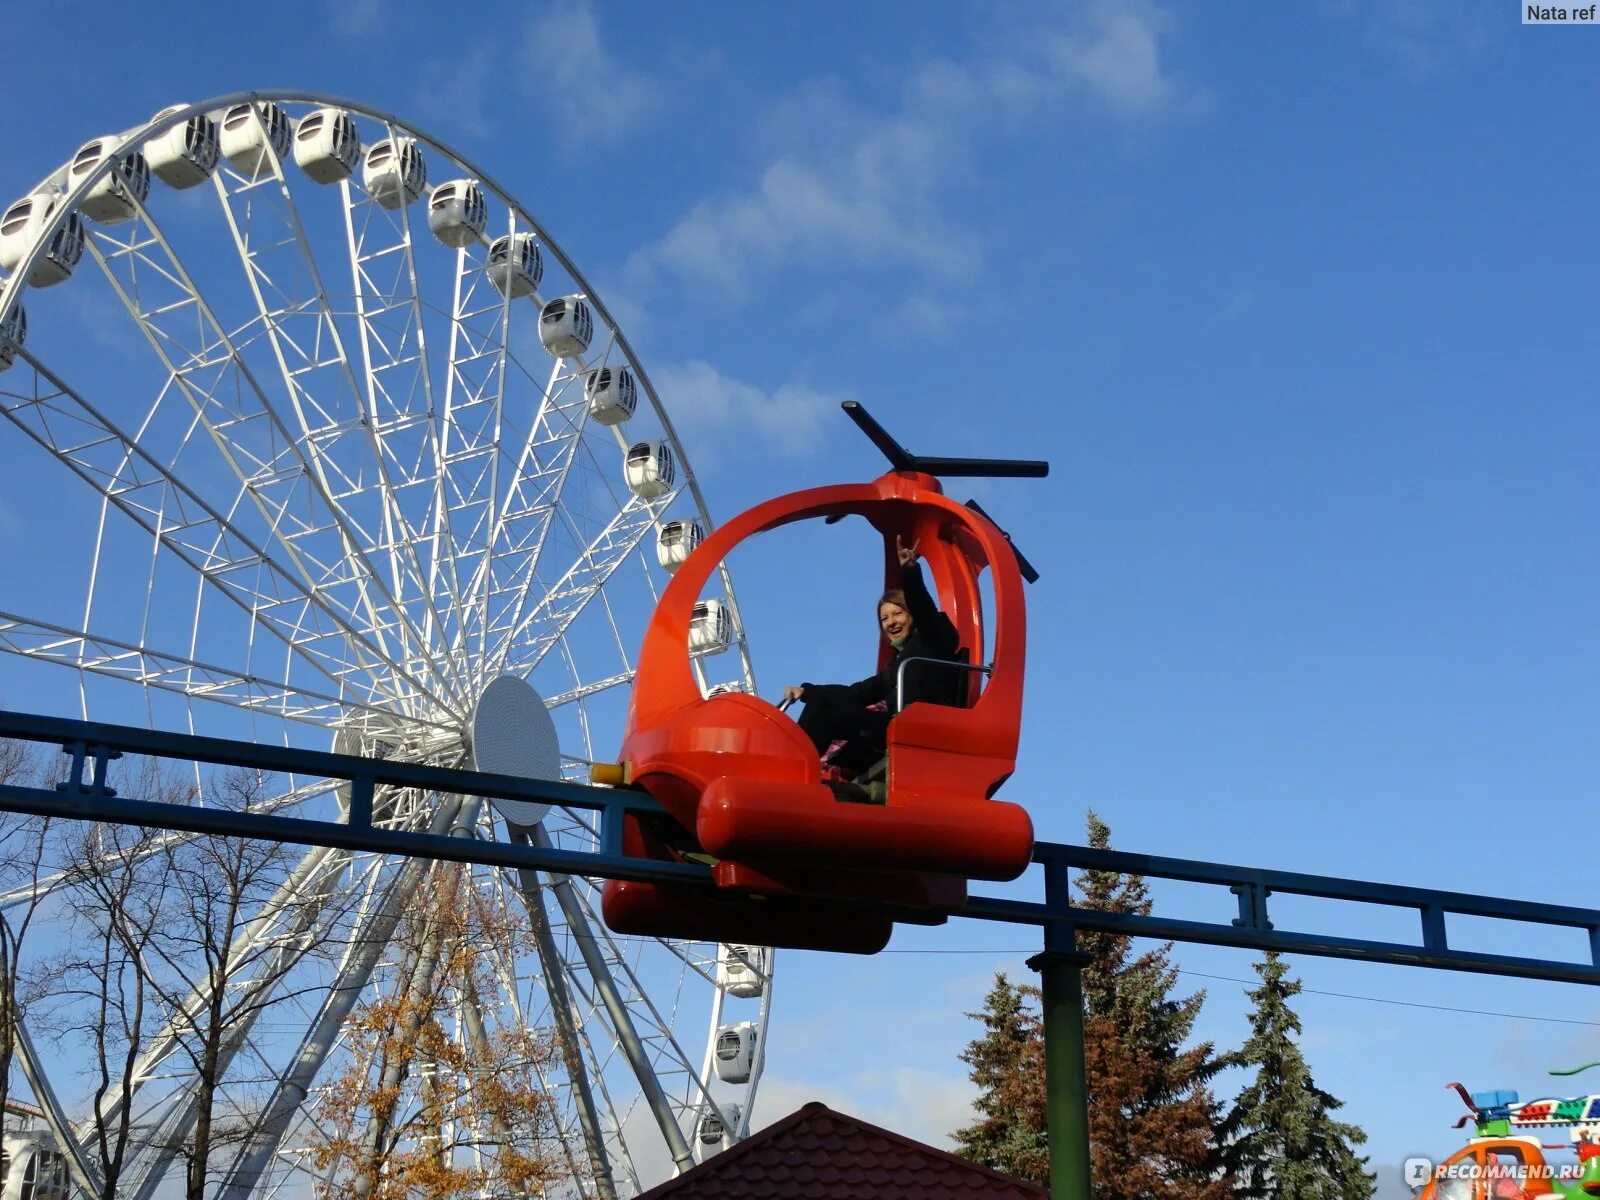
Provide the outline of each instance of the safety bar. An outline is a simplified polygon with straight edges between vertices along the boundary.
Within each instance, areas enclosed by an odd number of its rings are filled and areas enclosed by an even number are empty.
[[[904,689],[906,668],[913,663],[931,663],[992,676],[993,669],[992,665],[966,663],[955,660],[924,656],[913,656],[901,660],[898,667],[896,679],[896,714],[904,710]]]

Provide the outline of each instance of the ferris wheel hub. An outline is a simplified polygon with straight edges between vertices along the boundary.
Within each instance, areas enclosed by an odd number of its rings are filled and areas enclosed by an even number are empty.
[[[538,692],[526,680],[514,675],[503,675],[490,682],[480,694],[474,706],[464,736],[476,770],[527,778],[555,780],[561,779],[559,739],[553,719]],[[491,799],[496,811],[510,823],[526,826],[536,825],[549,812],[550,805],[523,800]]]

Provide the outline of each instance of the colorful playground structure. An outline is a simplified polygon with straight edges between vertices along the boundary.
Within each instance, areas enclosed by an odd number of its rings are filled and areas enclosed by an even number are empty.
[[[1529,1200],[1534,1197],[1576,1198],[1600,1195],[1600,1092],[1566,1098],[1548,1097],[1520,1102],[1517,1091],[1495,1090],[1470,1093],[1458,1082],[1446,1085],[1457,1092],[1470,1111],[1455,1124],[1460,1128],[1471,1122],[1476,1132],[1466,1145],[1437,1166],[1417,1200]],[[1544,1143],[1539,1131],[1568,1129],[1568,1143]],[[1576,1153],[1576,1162],[1552,1162],[1544,1152],[1570,1149]],[[1552,1071],[1553,1075],[1571,1075],[1599,1064],[1593,1063],[1570,1071]]]

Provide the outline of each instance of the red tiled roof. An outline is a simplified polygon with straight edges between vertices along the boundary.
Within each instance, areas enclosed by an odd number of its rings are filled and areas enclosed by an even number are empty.
[[[975,1200],[1046,1200],[1046,1189],[967,1162],[948,1153],[813,1102],[675,1178],[641,1195],[637,1200],[870,1200],[940,1200],[947,1197]]]

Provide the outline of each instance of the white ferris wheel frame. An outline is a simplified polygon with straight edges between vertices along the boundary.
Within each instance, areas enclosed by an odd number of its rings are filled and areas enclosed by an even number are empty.
[[[32,399],[3,404],[5,417],[102,493],[101,538],[112,505],[146,528],[154,548],[173,552],[194,570],[197,589],[190,652],[185,655],[91,632],[95,582],[91,576],[82,628],[0,612],[0,651],[76,667],[80,676],[104,675],[183,695],[191,715],[197,698],[299,724],[329,728],[355,717],[382,724],[400,715],[414,729],[432,730],[436,746],[448,745],[472,704],[468,620],[487,609],[489,588],[483,569],[470,573],[464,594],[457,575],[449,581],[452,612],[438,611],[434,561],[424,569],[402,515],[379,553],[388,560],[382,570],[371,562],[372,541],[355,526],[333,529],[345,551],[346,575],[322,563],[280,562],[233,519],[142,448],[138,431],[125,431],[24,348],[17,354],[35,373]],[[192,118],[249,103],[259,127],[264,103],[335,108],[383,126],[391,137],[407,136],[454,164],[506,207],[514,229],[530,233],[578,287],[642,389],[683,467],[684,482],[659,503],[627,503],[601,536],[558,583],[537,599],[526,589],[508,610],[510,625],[486,676],[505,666],[514,638],[526,634],[543,615],[539,654],[565,648],[562,634],[581,606],[633,552],[680,490],[687,493],[699,518],[710,527],[708,508],[669,416],[625,335],[579,269],[535,218],[502,185],[445,143],[392,114],[345,98],[318,92],[282,89],[239,92],[172,109],[121,135],[120,146],[66,192],[67,164],[31,189],[66,194],[0,292],[0,326],[29,289],[28,282],[57,233],[77,210],[79,201],[117,169],[122,157]],[[568,879],[551,877],[521,884],[525,893],[553,892],[560,915],[582,958],[581,971],[565,959],[545,977],[557,991],[586,984],[593,1027],[613,1037],[604,1053],[591,1043],[589,1025],[566,1034],[581,1041],[587,1069],[619,1053],[628,1060],[668,1151],[681,1169],[700,1157],[699,1130],[703,1116],[725,1117],[710,1088],[726,993],[717,980],[716,963],[669,944],[686,969],[711,984],[710,1026],[697,1067],[675,1034],[674,1013],[663,1013],[640,983],[626,948],[605,929],[590,897]],[[279,421],[286,451],[335,515],[341,513],[330,471],[268,398],[267,388],[284,389],[293,405],[310,396],[291,360],[296,350],[279,326],[290,313],[271,311],[255,271],[247,271],[254,299],[283,378],[264,384],[253,378],[225,323],[209,310],[204,289],[191,278],[144,203],[135,199],[137,226],[148,232],[145,242],[118,242],[97,225],[86,249],[163,361],[172,384],[188,391],[185,369],[163,350],[159,327],[163,312],[143,310],[139,295],[119,285],[116,258],[150,252],[166,256],[172,285],[187,294],[214,351],[254,390],[269,421]],[[305,1038],[323,1051],[308,1075],[280,1078],[269,1110],[278,1125],[242,1148],[218,1194],[238,1198],[263,1194],[268,1168],[295,1122],[304,1118],[304,1099],[338,1036],[339,1023],[371,978],[374,963],[357,954],[342,963],[330,993],[349,994],[350,1004],[323,1008]],[[252,647],[258,629],[284,643],[282,679],[253,668],[243,673],[205,660],[199,649],[202,596],[228,595],[243,606],[242,589],[227,579],[231,564],[245,560],[289,585],[279,594],[254,593],[249,600]],[[382,947],[422,869],[406,863],[385,882],[381,863],[356,864],[345,852],[321,850],[305,856],[283,886],[323,895],[312,884],[351,873],[347,893],[371,945]],[[363,347],[358,358],[339,346],[333,363],[360,404],[382,387],[373,378],[383,368],[405,365],[406,348],[384,347],[364,309],[359,313]],[[85,1183],[88,1164],[75,1150],[72,1126],[24,1029],[18,1054],[76,1175]],[[358,670],[322,671],[327,685],[312,690],[294,681],[293,665],[316,658],[294,642],[309,628],[316,637],[339,636],[358,652]],[[574,1105],[596,1125],[604,1107],[611,1129],[585,1132],[592,1164],[596,1142],[621,1147],[621,1184],[640,1187],[611,1095],[581,1097]],[[395,806],[394,820],[446,830],[469,830],[478,817],[472,801],[458,798],[455,804]],[[769,1039],[771,954],[767,984],[761,991],[755,1059],[737,1122],[727,1122],[730,1141],[746,1133]],[[300,905],[285,923],[263,917],[243,937],[304,939],[324,917],[319,905]],[[458,261],[447,387],[471,391],[472,380],[463,376],[456,338],[464,336],[464,254]],[[299,205],[287,183],[287,162],[270,153],[251,179],[236,175],[238,192],[276,182],[296,223]],[[349,256],[360,301],[363,269],[387,248],[369,251],[351,219],[353,182],[345,182],[344,193]],[[80,430],[78,443],[54,445],[35,414],[54,404],[69,405]],[[724,564],[721,580],[745,687],[754,690],[748,650],[731,579]],[[269,524],[283,521],[288,505],[274,495],[272,480],[252,486],[247,469],[235,464],[239,480]],[[218,161],[213,181],[242,261],[248,266],[261,251],[250,246],[233,217],[225,162]],[[675,1063],[689,1081],[684,1100],[674,1105],[662,1089],[661,1062]],[[548,698],[551,706],[631,682],[630,672],[580,685],[572,694]],[[147,1076],[171,1053],[169,1031],[147,1050],[140,1070]],[[430,391],[436,383],[419,336],[413,384]],[[100,483],[108,453],[128,487],[115,498]],[[162,1176],[165,1164],[148,1160],[136,1197],[146,1200]],[[586,1071],[568,1087],[606,1092],[604,1070]],[[409,576],[425,590],[426,606],[393,594]],[[141,510],[136,500],[142,489],[160,493],[160,506]],[[409,204],[401,216],[405,262],[411,255]],[[314,287],[324,315],[333,311],[328,291],[318,277]],[[181,1106],[175,1106],[161,1127],[169,1133],[182,1127]],[[426,687],[413,667],[425,659],[436,688]],[[548,399],[564,363],[558,358],[543,392]],[[487,619],[479,617],[481,648],[487,651],[491,632]],[[273,802],[287,807],[303,797],[293,788]],[[387,628],[376,614],[379,607],[401,619]],[[199,412],[214,398],[198,394],[188,398]],[[343,614],[358,611],[371,618],[364,627]],[[569,1009],[561,996],[551,996],[552,1013]],[[436,635],[453,627],[452,640],[441,648]],[[653,1062],[641,1047],[646,1040],[659,1047]],[[22,894],[0,897],[0,906],[23,902]],[[421,305],[413,267],[411,303]],[[552,594],[568,599],[551,616]],[[492,293],[493,308],[516,303]],[[580,378],[589,365],[579,357],[573,374]],[[299,247],[317,270],[302,235]],[[624,451],[629,445],[618,428],[615,437]],[[445,467],[436,450],[441,489]],[[539,828],[524,836],[549,837]],[[447,505],[434,509],[442,522]]]

